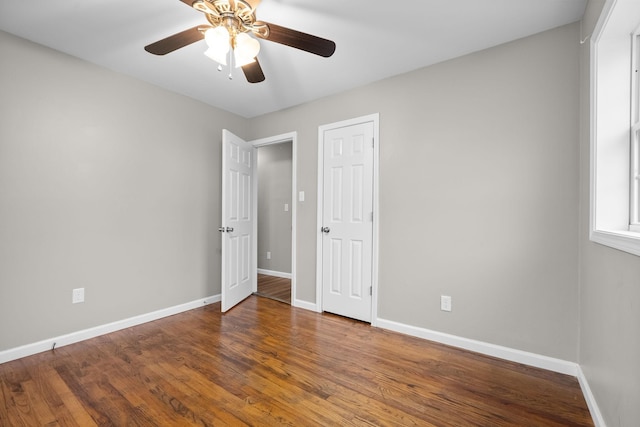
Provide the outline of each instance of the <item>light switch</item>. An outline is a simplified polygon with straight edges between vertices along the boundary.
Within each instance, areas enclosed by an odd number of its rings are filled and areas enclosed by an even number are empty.
[[[305,198],[305,193],[304,191],[300,191],[299,194],[299,200],[300,202],[304,202]]]

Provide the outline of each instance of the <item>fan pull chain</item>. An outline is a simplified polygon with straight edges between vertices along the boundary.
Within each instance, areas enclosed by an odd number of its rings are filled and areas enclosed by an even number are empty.
[[[229,71],[228,78],[229,80],[233,80],[233,76],[232,72],[234,63],[233,64],[234,60],[233,50],[231,49],[228,54],[228,66],[227,64]],[[218,64],[217,71],[220,72],[224,69],[222,64]]]

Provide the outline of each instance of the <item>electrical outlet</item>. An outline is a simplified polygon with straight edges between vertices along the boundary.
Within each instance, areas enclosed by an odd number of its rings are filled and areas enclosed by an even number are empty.
[[[444,311],[451,312],[452,310],[452,300],[451,296],[449,296],[441,295],[441,310]]]
[[[80,303],[84,302],[84,288],[77,288],[72,290],[72,302],[73,304]]]
[[[267,251],[266,255],[266,259],[269,260],[271,259],[271,252],[269,251]]]

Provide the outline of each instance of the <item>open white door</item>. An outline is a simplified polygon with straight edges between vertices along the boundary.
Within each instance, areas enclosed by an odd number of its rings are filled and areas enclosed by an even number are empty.
[[[253,177],[255,168],[255,150],[253,146],[227,130],[223,130],[222,146],[222,225],[219,230],[222,238],[222,268],[221,311],[225,312],[249,296],[255,288],[256,252],[254,245],[254,212],[252,206],[254,195]]]

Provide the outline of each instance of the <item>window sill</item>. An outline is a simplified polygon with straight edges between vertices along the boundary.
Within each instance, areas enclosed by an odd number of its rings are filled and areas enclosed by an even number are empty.
[[[590,240],[597,243],[604,245],[638,256],[640,256],[640,233],[638,232],[617,230],[595,230],[590,233]]]

